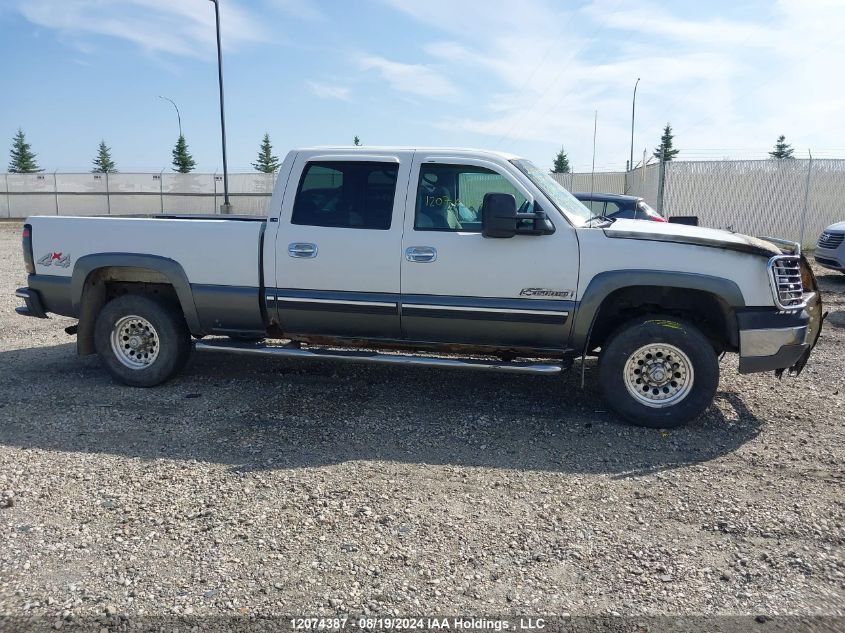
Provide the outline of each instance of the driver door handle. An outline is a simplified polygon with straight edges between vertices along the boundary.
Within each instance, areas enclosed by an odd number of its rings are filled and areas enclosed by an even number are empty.
[[[318,250],[316,244],[310,243],[291,243],[288,247],[288,252],[290,257],[299,258],[313,258],[317,256]]]
[[[418,263],[427,263],[436,261],[437,256],[437,252],[434,247],[424,246],[412,246],[405,249],[405,257],[407,261]]]

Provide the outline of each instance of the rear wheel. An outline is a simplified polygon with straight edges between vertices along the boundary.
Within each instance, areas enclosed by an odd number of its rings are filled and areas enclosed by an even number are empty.
[[[165,382],[182,369],[189,356],[191,348],[190,336],[182,315],[178,310],[143,296],[126,295],[108,302],[100,312],[96,320],[94,337],[96,350],[109,373],[117,380],[130,386],[151,387]]]
[[[706,337],[692,324],[669,317],[647,317],[628,322],[611,335],[603,348],[599,363],[599,374],[604,398],[612,409],[627,420],[638,425],[659,428],[677,427],[699,416],[711,404],[718,385],[719,369],[715,351]]]

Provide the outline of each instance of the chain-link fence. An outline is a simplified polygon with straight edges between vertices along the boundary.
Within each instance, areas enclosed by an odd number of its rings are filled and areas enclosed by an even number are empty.
[[[588,173],[578,173],[552,174],[553,177],[565,187],[568,191],[573,192],[588,193],[592,192],[609,193],[623,193],[625,188],[625,172],[598,172],[594,174]]]
[[[648,203],[668,216],[698,216],[700,226],[723,228],[754,235],[767,235],[802,241],[804,247],[812,247],[821,231],[832,222],[845,220],[845,160],[794,159],[790,160],[716,161],[671,161],[664,165],[654,164],[628,172],[552,174],[555,179],[572,192],[623,193],[643,197]],[[183,214],[217,214],[223,201],[222,174],[178,174],[162,172],[158,173],[76,174],[0,174],[0,217],[20,218],[38,214],[72,215]],[[230,197],[235,213],[257,215],[265,214],[275,179],[273,174],[250,173],[229,175]]]
[[[845,160],[830,160],[797,159],[791,160],[719,161],[671,162],[666,164],[663,201],[663,212],[667,215],[698,215],[700,225],[731,230],[761,236],[774,236],[802,242],[804,247],[812,247],[823,229],[834,222],[845,220]]]

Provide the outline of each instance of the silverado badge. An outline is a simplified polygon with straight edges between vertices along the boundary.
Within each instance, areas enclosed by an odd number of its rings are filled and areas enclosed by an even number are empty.
[[[70,254],[64,254],[61,252],[49,252],[37,261],[38,264],[45,266],[50,266],[54,265],[59,267],[66,268],[70,266]]]
[[[533,297],[543,297],[563,299],[568,299],[574,297],[574,291],[570,290],[559,290],[543,288],[523,288],[519,294],[520,296]]]

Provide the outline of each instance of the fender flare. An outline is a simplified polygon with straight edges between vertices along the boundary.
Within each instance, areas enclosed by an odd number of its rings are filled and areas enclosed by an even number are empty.
[[[704,291],[719,297],[731,308],[746,306],[743,294],[734,280],[696,273],[669,271],[635,270],[608,271],[597,274],[590,281],[576,309],[573,322],[571,337],[573,350],[584,350],[597,315],[606,298],[615,291],[623,288],[635,286],[657,286]]]
[[[88,255],[77,260],[73,270],[71,282],[71,301],[74,314],[80,315],[86,282],[92,273],[99,269],[109,267],[121,267],[147,269],[157,272],[165,276],[175,290],[190,332],[197,336],[203,335],[191,287],[186,274],[181,265],[174,260],[156,255],[137,254],[113,252]]]

